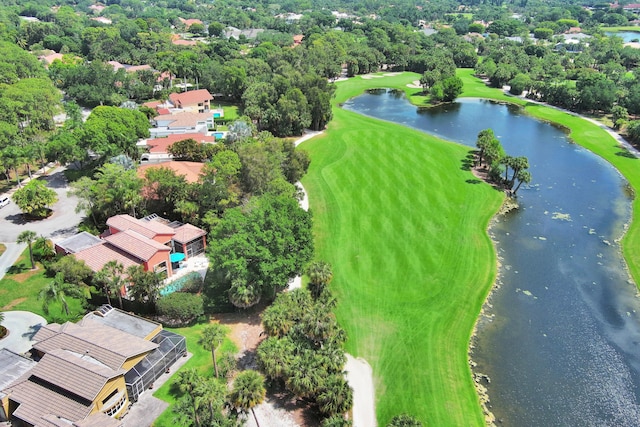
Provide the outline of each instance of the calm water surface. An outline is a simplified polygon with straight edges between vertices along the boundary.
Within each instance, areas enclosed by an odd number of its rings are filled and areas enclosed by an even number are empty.
[[[605,32],[605,35],[610,36],[616,36],[622,38],[624,43],[627,43],[636,40],[636,41],[640,40],[640,32],[622,31],[620,32]]]
[[[526,116],[516,107],[469,99],[435,109],[417,109],[394,91],[378,91],[352,99],[345,104],[346,109],[413,127],[473,147],[479,131],[491,126],[510,156],[528,156],[533,180],[531,187],[519,189],[520,209],[497,219],[491,230],[501,263],[499,282],[501,286],[492,294],[486,317],[480,322],[473,357],[478,366],[475,370],[491,377],[488,387],[492,412],[506,426],[640,426],[640,301],[625,269],[617,241],[630,217],[630,202],[625,181],[608,163],[569,141],[560,129]]]

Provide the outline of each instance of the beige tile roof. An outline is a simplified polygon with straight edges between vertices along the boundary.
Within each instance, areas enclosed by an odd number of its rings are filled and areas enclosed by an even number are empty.
[[[73,422],[73,427],[123,427],[123,422],[107,415],[101,412],[95,412],[85,419],[80,421]]]
[[[107,220],[107,225],[121,231],[127,230],[129,229],[141,234],[151,239],[160,234],[167,235],[173,235],[174,231],[172,228],[158,222],[152,221],[145,221],[137,219],[129,215],[123,214],[125,215],[118,215],[111,217]]]
[[[105,240],[110,244],[116,247],[145,261],[147,261],[153,257],[157,252],[162,251],[170,252],[171,248],[144,236],[138,232],[128,229],[105,237]]]
[[[206,235],[206,232],[203,230],[190,224],[183,224],[183,225],[175,229],[176,233],[173,240],[179,243],[188,243],[199,237]]]
[[[38,341],[34,346],[35,349],[46,353],[59,349],[65,349],[80,354],[90,356],[113,370],[119,370],[127,359],[152,351],[158,345],[119,330],[99,323],[90,319],[83,319],[78,324],[66,323],[60,328],[60,333],[40,341],[40,331],[52,325],[45,325],[33,338]]]
[[[142,264],[142,260],[124,251],[105,242],[104,243],[88,248],[70,255],[77,259],[85,262],[87,266],[95,272],[100,271],[109,261],[116,261],[124,266],[125,270],[130,266]]]
[[[48,426],[42,422],[44,417],[50,417],[52,414],[70,421],[79,420],[86,418],[94,407],[92,402],[58,393],[42,384],[29,380],[14,385],[8,391],[11,399],[19,404],[18,408],[14,411],[13,416],[34,425],[39,425]]]
[[[99,364],[95,359],[89,358],[81,354],[62,349],[56,349],[45,354],[35,367],[31,370],[32,375],[44,380],[86,399],[93,401],[106,384],[108,380],[117,376],[125,374],[123,370],[115,370],[111,369],[105,365]]]
[[[167,161],[169,162],[164,162],[142,165],[138,167],[137,174],[140,178],[144,178],[147,170],[154,168],[167,168],[173,171],[177,175],[182,176],[190,183],[194,183],[198,181],[202,170],[205,164],[198,162],[174,161]]]
[[[193,90],[185,92],[177,93],[171,93],[169,96],[170,101],[177,107],[187,106],[192,105],[196,105],[203,102],[212,100],[213,96],[209,92],[207,89],[202,89],[198,90]]]
[[[195,127],[199,124],[211,119],[213,116],[212,112],[199,113],[189,112],[179,112],[181,113],[159,115],[154,118],[157,122],[170,121],[167,127],[170,129],[178,128]]]

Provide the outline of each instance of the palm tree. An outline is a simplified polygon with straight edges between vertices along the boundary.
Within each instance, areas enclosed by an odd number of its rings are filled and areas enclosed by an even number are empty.
[[[113,260],[106,263],[100,271],[96,275],[96,279],[103,285],[103,289],[106,295],[108,304],[111,305],[111,302],[109,294],[113,292],[117,295],[120,309],[123,309],[121,290],[125,282],[123,277],[124,271],[124,266],[117,261]]]
[[[34,231],[29,230],[25,230],[19,234],[17,239],[17,243],[26,243],[28,244],[30,259],[32,267],[31,269],[35,271],[36,267],[32,247],[32,242],[36,239],[37,235]]]
[[[4,313],[2,312],[0,312],[0,326],[4,320]]]
[[[225,383],[212,379],[208,379],[197,384],[194,392],[196,405],[198,408],[205,406],[209,408],[211,422],[215,419],[216,412],[220,412],[225,402],[226,393],[227,391]]]
[[[69,308],[66,299],[65,289],[67,286],[64,281],[64,277],[63,273],[57,273],[54,279],[41,289],[38,295],[38,299],[43,301],[42,306],[43,311],[47,314],[49,314],[49,304],[54,301],[60,303],[62,307],[62,310],[68,317],[69,313]]]
[[[216,378],[218,378],[219,374],[215,352],[218,347],[222,342],[226,335],[225,331],[222,325],[218,323],[212,323],[204,328],[198,342],[201,345],[207,350],[211,351],[212,357]]]
[[[309,290],[314,299],[318,299],[324,292],[326,288],[327,288],[333,277],[332,269],[330,264],[323,261],[317,261],[310,264],[307,269],[306,273],[310,280],[308,287]]]
[[[353,391],[341,374],[339,374],[330,376],[325,382],[325,384],[318,396],[317,401],[320,411],[327,415],[343,414],[351,409],[353,405]]]
[[[264,377],[256,371],[252,370],[246,370],[239,373],[236,377],[233,384],[233,388],[229,397],[233,406],[244,412],[251,410],[257,425],[259,427],[259,423],[254,410],[255,406],[263,402],[266,392],[264,385]]]
[[[517,187],[514,189],[513,193],[515,196],[517,192],[523,182],[527,184],[531,182],[532,177],[530,172],[525,170],[520,170],[516,178],[519,180]]]
[[[197,388],[201,386],[203,379],[195,369],[186,369],[178,372],[176,382],[180,391],[189,395],[191,400],[194,420],[196,427],[199,427],[200,423],[198,415],[198,404],[195,393]]]
[[[158,273],[150,271],[145,271],[142,266],[134,265],[127,268],[126,272],[129,281],[132,285],[129,290],[130,296],[137,301],[143,302],[146,300],[154,307],[158,298],[161,278]]]

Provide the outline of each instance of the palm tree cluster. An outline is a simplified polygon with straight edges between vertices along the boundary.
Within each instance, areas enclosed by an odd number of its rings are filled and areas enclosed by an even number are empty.
[[[489,178],[499,183],[507,189],[515,196],[522,183],[530,183],[532,178],[528,169],[530,164],[526,156],[513,157],[505,154],[504,149],[491,128],[480,131],[477,137],[476,146],[478,150],[476,154],[476,166],[481,167],[484,165],[489,168]],[[513,173],[509,176],[510,168]],[[514,188],[517,179],[517,186]],[[501,177],[504,172],[504,178]]]
[[[310,281],[308,289],[298,289],[279,295],[271,306],[265,310],[262,316],[263,327],[268,336],[259,346],[257,352],[259,366],[268,379],[282,384],[296,397],[316,404],[321,413],[334,425],[336,418],[344,420],[344,414],[351,409],[353,402],[352,390],[346,382],[343,370],[346,360],[342,346],[346,337],[343,329],[338,325],[332,312],[336,302],[328,287],[332,274],[329,264],[318,262],[310,265],[307,271]]]

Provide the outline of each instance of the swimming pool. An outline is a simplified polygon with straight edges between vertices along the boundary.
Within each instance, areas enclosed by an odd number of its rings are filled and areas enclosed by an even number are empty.
[[[183,288],[185,284],[192,280],[196,278],[200,278],[201,277],[200,273],[196,272],[192,272],[172,282],[161,288],[159,292],[161,296],[165,296],[174,292],[179,291]]]

